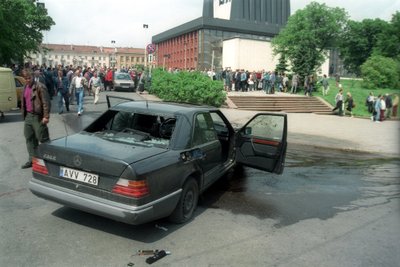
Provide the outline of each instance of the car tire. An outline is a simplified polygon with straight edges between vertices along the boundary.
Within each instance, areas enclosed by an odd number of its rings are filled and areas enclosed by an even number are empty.
[[[193,178],[189,178],[185,183],[183,187],[182,193],[179,201],[175,209],[169,217],[169,220],[174,223],[184,223],[191,219],[194,211],[197,206],[199,195],[199,190],[197,182]]]

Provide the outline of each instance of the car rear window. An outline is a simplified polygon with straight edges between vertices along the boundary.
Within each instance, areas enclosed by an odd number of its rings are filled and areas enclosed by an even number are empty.
[[[86,132],[91,132],[102,138],[112,141],[147,146],[155,146],[167,148],[169,144],[172,135],[175,128],[176,120],[173,116],[160,115],[156,114],[147,114],[135,112],[117,111],[110,110],[104,114],[94,123],[86,129]]]

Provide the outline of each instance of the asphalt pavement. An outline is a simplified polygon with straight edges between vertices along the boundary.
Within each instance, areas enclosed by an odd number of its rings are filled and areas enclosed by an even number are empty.
[[[400,157],[400,120],[388,120],[378,123],[372,121],[368,118],[346,117],[342,117],[334,115],[321,115],[310,113],[288,113],[288,140],[289,144],[293,144],[336,149],[351,151],[359,151],[380,154],[386,157]],[[257,111],[249,111],[232,108],[221,108],[222,111],[231,122],[241,126],[248,121]],[[251,92],[229,92],[228,95],[253,95],[266,96],[262,91],[255,91]],[[145,92],[139,95],[144,99],[155,101],[161,101],[156,97]]]

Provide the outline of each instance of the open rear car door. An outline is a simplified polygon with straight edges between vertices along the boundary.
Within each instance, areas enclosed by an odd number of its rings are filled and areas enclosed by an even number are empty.
[[[254,168],[278,174],[282,174],[283,172],[287,146],[287,114],[258,113],[237,132],[236,133],[236,162]]]

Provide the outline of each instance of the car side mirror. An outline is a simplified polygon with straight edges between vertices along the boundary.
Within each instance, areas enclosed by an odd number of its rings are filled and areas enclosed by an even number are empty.
[[[251,135],[252,133],[252,127],[246,127],[244,133],[246,135]]]

